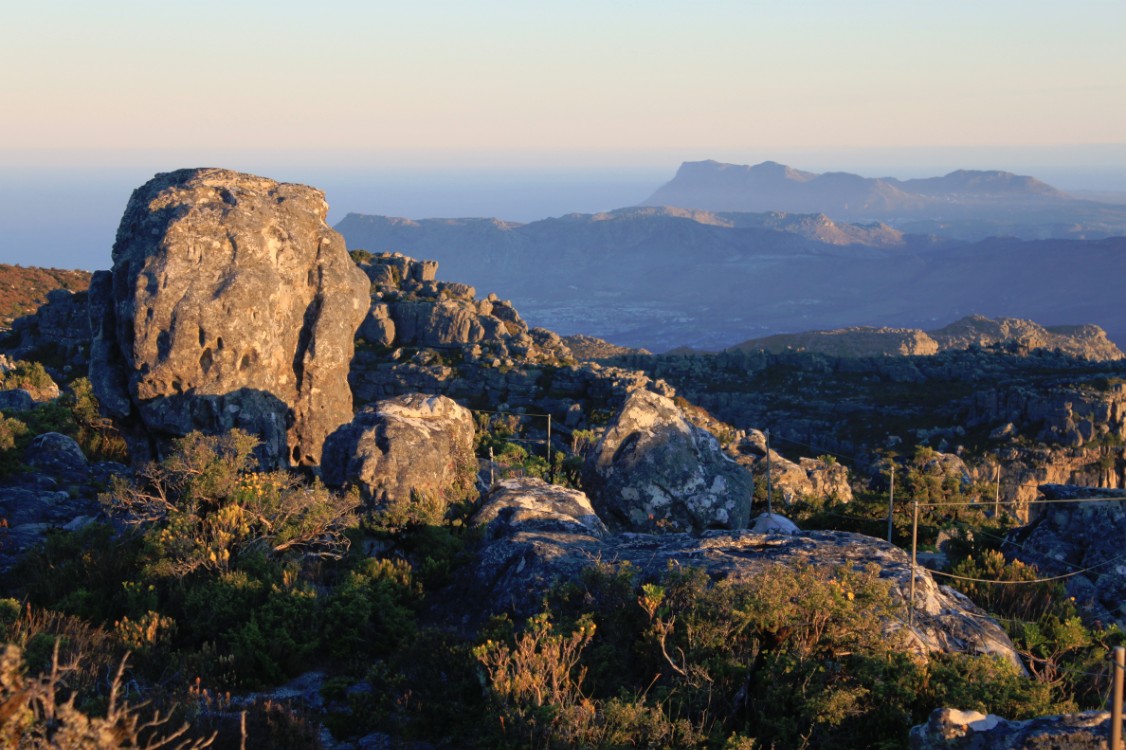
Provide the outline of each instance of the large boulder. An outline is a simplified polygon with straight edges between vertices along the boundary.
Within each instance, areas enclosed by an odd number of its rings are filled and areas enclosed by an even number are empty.
[[[323,193],[312,188],[219,169],[193,169],[160,174],[133,193],[119,228],[113,251],[113,270],[96,274],[90,292],[91,327],[94,334],[89,374],[102,405],[130,428],[134,457],[147,458],[160,453],[167,439],[197,430],[215,433],[239,427],[262,438],[259,456],[264,465],[319,465],[323,438],[352,417],[352,399],[347,380],[354,335],[369,308],[369,279],[350,259],[342,237],[326,225],[327,206]]]
[[[584,469],[585,484],[600,515],[613,527],[629,529],[661,528],[673,531],[725,528],[736,529],[745,527],[749,518],[753,487],[750,473],[725,455],[716,438],[707,431],[693,425],[670,398],[645,390],[636,390],[628,397],[621,411],[587,459]]]
[[[503,537],[515,532],[562,530],[600,538],[608,535],[608,530],[595,512],[587,496],[580,491],[550,484],[541,479],[528,477],[506,479],[496,484],[472,519],[477,526],[485,526],[490,537]]]
[[[940,586],[924,568],[912,566],[908,554],[888,542],[854,533],[827,531],[802,531],[789,527],[760,534],[749,530],[653,534],[636,533],[608,534],[587,515],[580,498],[558,488],[504,482],[473,521],[487,530],[476,560],[451,594],[462,598],[470,616],[480,620],[503,611],[520,621],[542,610],[544,596],[555,586],[581,579],[582,571],[599,561],[629,565],[639,581],[657,580],[671,567],[698,567],[715,580],[744,581],[775,570],[808,568],[833,573],[842,567],[863,571],[876,566],[900,612],[884,622],[884,631],[904,648],[918,654],[961,652],[998,655],[1023,670],[1010,640],[1001,627],[963,595],[946,586]]]
[[[421,504],[440,515],[451,505],[475,495],[476,463],[473,451],[475,427],[470,411],[445,397],[409,394],[382,401],[362,409],[351,422],[339,428],[325,441],[322,468],[323,479],[329,486],[355,486],[366,501],[378,507],[401,508]]]

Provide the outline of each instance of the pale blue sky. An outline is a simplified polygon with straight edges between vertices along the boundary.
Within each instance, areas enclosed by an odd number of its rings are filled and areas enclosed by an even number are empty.
[[[1096,188],[1126,191],[1126,0],[896,0],[498,1],[296,1],[0,0],[0,262],[104,268],[128,193],[157,172],[190,166],[224,166],[325,188],[335,222],[346,210],[411,216],[490,215],[519,220],[616,208],[643,200],[685,160],[709,159],[751,164],[771,158],[813,171],[843,169],[870,176],[922,177],[962,168],[1007,170],[1039,176],[1065,189]]]
[[[738,154],[852,149],[987,146],[1045,147],[1126,142],[1126,3],[1121,0],[951,0],[943,3],[906,0],[727,1],[409,2],[321,2],[206,0],[167,3],[114,0],[4,0],[0,36],[0,142],[5,161],[144,161],[166,149],[197,156],[249,151],[301,153],[312,162],[466,165],[677,163],[686,158],[739,158]]]

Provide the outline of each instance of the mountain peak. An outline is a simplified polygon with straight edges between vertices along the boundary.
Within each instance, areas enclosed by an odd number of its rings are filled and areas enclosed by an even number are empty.
[[[1034,178],[997,170],[957,170],[944,176],[919,179],[870,178],[847,172],[811,173],[770,160],[751,166],[708,161],[683,162],[672,181],[659,188],[643,205],[661,205],[713,211],[754,212],[824,213],[837,220],[858,221],[887,221],[927,219],[975,218],[993,212],[998,204],[1040,210],[1046,205],[1061,206],[1072,202],[1070,196]]]

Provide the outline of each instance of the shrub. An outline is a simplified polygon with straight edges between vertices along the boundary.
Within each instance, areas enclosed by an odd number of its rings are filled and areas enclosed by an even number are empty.
[[[29,679],[23,674],[21,649],[8,643],[0,654],[0,714],[4,719],[0,726],[0,744],[7,747],[54,748],[61,750],[108,750],[120,748],[192,750],[210,747],[212,739],[186,739],[187,724],[176,729],[168,726],[168,717],[157,712],[146,718],[142,711],[121,700],[125,662],[121,662],[110,684],[104,716],[91,716],[76,708],[77,693],[64,687],[63,674],[70,668],[60,663],[57,648],[52,658],[50,671]]]
[[[413,608],[422,594],[412,581],[412,571],[407,563],[397,560],[366,559],[360,562],[334,590],[327,604],[325,622],[325,642],[331,655],[345,663],[356,663],[359,655],[385,656],[397,650],[410,638],[415,628]]]
[[[41,363],[16,360],[10,369],[0,374],[0,390],[22,389],[28,391],[36,401],[43,400],[58,396],[58,387]]]
[[[349,545],[344,531],[351,516],[352,502],[317,485],[305,485],[284,471],[257,474],[250,471],[256,439],[238,430],[223,435],[210,437],[195,432],[175,442],[173,454],[158,464],[149,464],[139,472],[139,481],[115,480],[110,492],[101,497],[109,510],[131,524],[143,527],[149,560],[147,571],[152,576],[179,578],[201,569],[227,573],[237,567],[239,556],[257,553],[275,557],[287,556],[341,558]]]

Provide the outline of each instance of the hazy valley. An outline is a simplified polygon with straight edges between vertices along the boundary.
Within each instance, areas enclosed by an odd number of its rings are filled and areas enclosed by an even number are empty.
[[[1118,282],[1126,271],[1126,215],[1119,206],[1074,200],[1034,180],[996,173],[954,173],[959,179],[906,181],[930,187],[913,194],[894,188],[918,215],[938,216],[937,210],[1007,217],[1008,229],[986,226],[973,240],[959,239],[961,229],[947,235],[938,224],[920,230],[915,219],[898,228],[885,223],[848,223],[884,184],[860,178],[827,180],[833,189],[807,195],[801,190],[823,178],[791,179],[798,198],[758,186],[754,177],[763,169],[705,163],[683,167],[681,173],[702,169],[706,173],[680,189],[681,175],[653,196],[698,204],[699,208],[625,208],[601,214],[572,215],[523,224],[491,219],[408,219],[350,214],[336,225],[350,245],[378,252],[392,251],[439,260],[444,278],[461,280],[512,299],[531,321],[562,333],[587,333],[624,345],[661,351],[684,346],[711,351],[772,334],[857,326],[888,326],[933,329],[972,314],[1026,318],[1045,325],[1098,324],[1115,340],[1126,340],[1126,310],[1116,299]],[[1077,227],[1092,210],[1112,218],[1090,239],[1076,239],[1085,232],[1039,232],[1035,224],[1058,210],[1062,226]],[[721,182],[705,190],[697,183],[731,173],[751,180],[756,203],[738,203],[739,191]],[[954,202],[939,188],[952,182],[968,191]],[[706,210],[710,194],[731,196],[717,211]],[[768,213],[724,212],[731,206],[772,207]],[[864,214],[869,222],[901,211],[894,206]],[[821,211],[813,214],[781,212],[780,203],[795,209]]]

